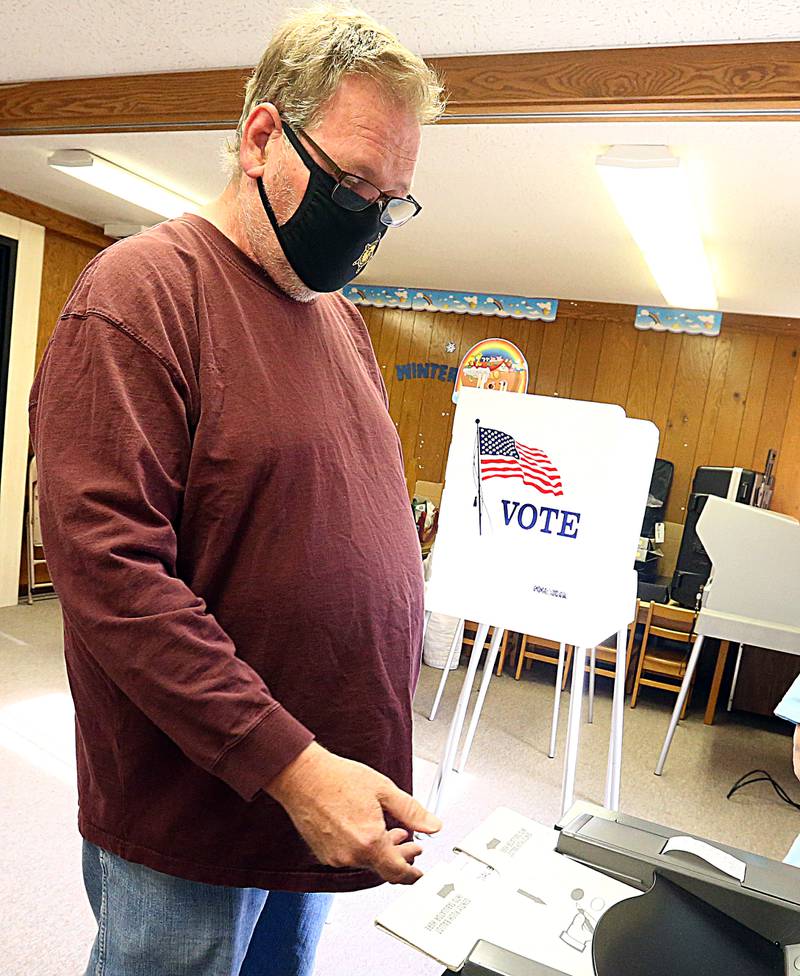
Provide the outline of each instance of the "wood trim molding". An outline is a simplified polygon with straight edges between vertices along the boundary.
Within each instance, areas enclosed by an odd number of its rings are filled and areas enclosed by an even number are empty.
[[[114,243],[114,239],[107,237],[98,226],[86,221],[1,189],[0,190],[0,213],[5,213],[26,220],[80,241],[100,247],[104,247]]]
[[[611,121],[665,117],[678,120],[741,119],[800,119],[800,41],[460,56],[427,59],[443,80],[450,96],[444,122]],[[0,84],[0,135],[63,133],[223,129],[235,127],[240,115],[244,85],[251,69],[239,68]]]
[[[458,121],[458,116],[551,115],[556,121],[577,116],[579,120],[613,119],[660,115],[699,118],[730,113],[736,119],[743,113],[769,113],[766,118],[777,117],[780,112],[800,111],[800,42],[722,44],[472,56],[440,59],[439,63],[451,95],[447,109],[451,121]]]
[[[126,75],[0,84],[0,135],[64,133],[222,129],[235,127],[241,111],[244,87],[251,69],[235,68],[199,71]]]

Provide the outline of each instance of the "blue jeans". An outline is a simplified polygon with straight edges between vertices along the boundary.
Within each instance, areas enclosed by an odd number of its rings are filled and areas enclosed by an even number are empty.
[[[309,976],[313,969],[317,946],[333,895],[321,893],[305,894],[211,885],[187,881],[131,863],[84,840],[82,857],[85,888],[99,927],[84,976]]]

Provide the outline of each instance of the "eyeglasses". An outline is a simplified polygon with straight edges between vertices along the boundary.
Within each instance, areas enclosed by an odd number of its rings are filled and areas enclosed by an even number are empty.
[[[377,203],[381,210],[380,222],[389,227],[397,227],[406,223],[420,212],[422,207],[412,196],[400,197],[386,194],[369,181],[344,170],[336,164],[304,130],[298,129],[297,133],[308,142],[331,169],[336,182],[331,194],[332,200],[345,210],[359,212]],[[289,126],[284,122],[284,127],[291,133]]]

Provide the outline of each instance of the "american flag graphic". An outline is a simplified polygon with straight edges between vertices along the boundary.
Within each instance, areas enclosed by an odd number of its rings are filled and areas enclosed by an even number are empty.
[[[536,489],[541,493],[559,496],[563,495],[563,488],[559,472],[550,459],[544,452],[521,443],[505,432],[490,428],[479,428],[480,479],[484,481],[493,478],[519,478],[527,485]]]

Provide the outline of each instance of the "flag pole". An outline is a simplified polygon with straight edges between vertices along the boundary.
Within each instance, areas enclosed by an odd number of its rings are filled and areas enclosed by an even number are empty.
[[[481,477],[481,472],[480,433],[480,420],[476,418],[476,446],[477,468],[477,498],[478,508],[479,536],[482,536],[482,500]]]

